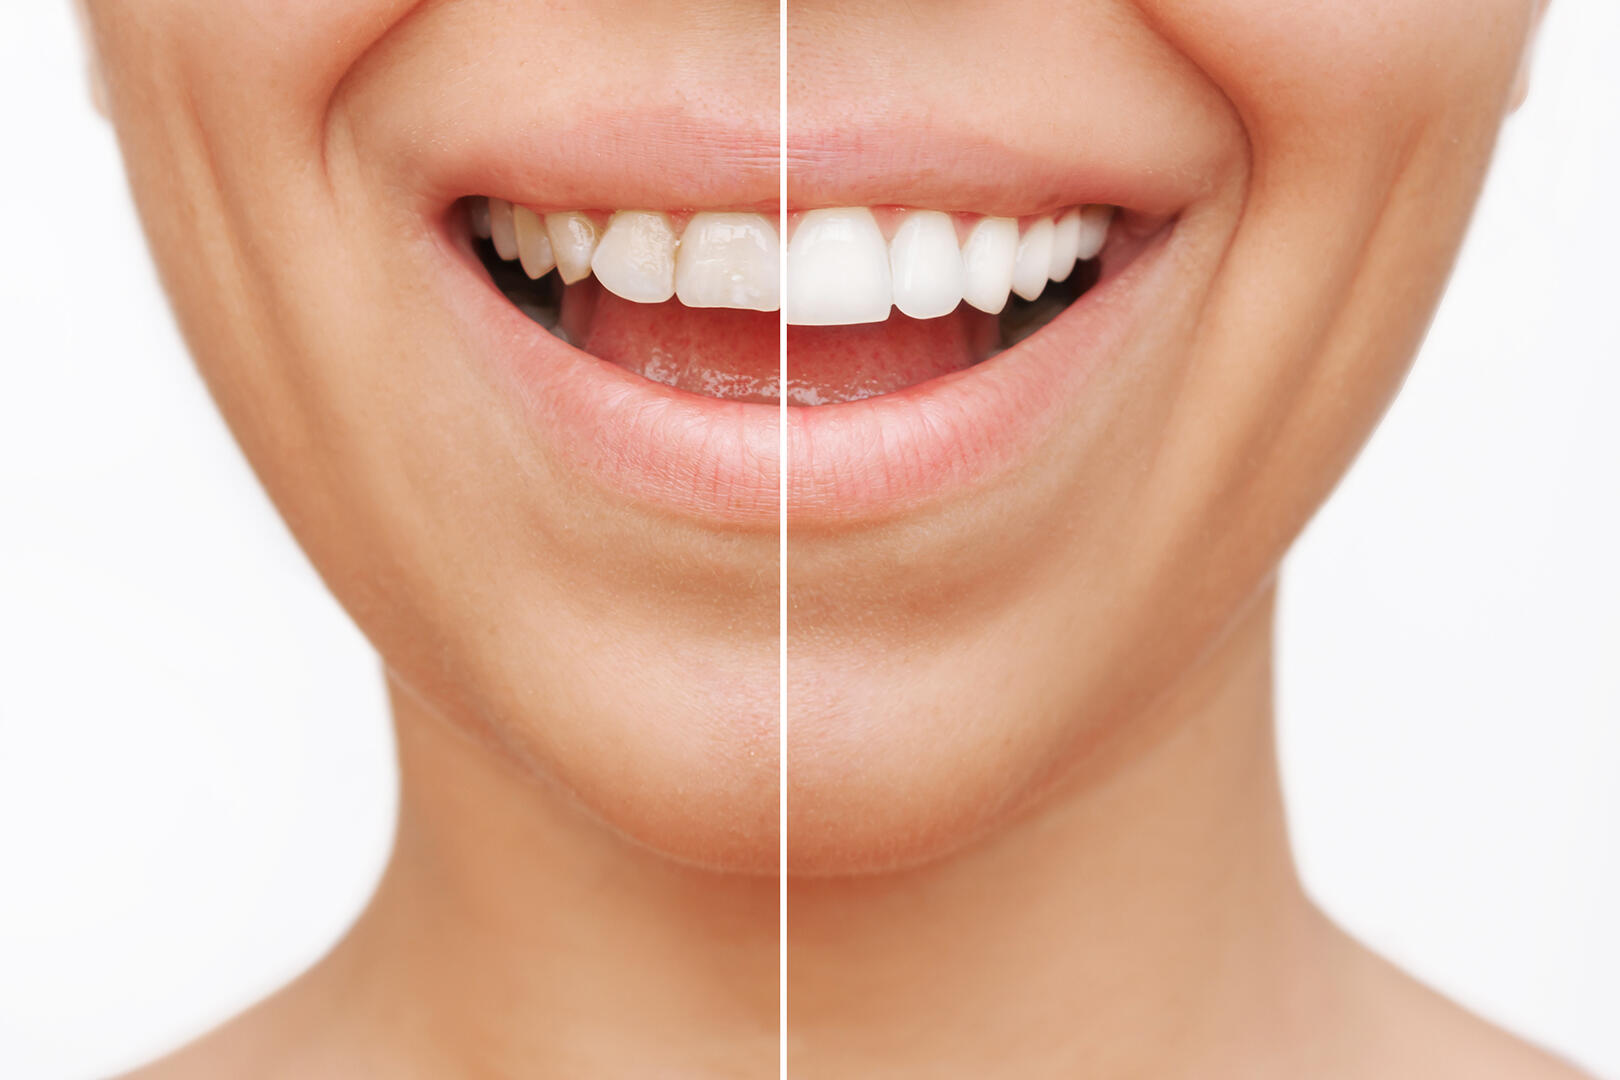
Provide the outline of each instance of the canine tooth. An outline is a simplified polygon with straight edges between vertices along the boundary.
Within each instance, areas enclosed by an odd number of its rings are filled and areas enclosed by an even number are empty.
[[[804,214],[788,245],[785,315],[789,325],[832,325],[880,322],[888,318],[893,293],[888,251],[878,224],[868,208],[815,209]]]
[[[595,223],[585,214],[578,212],[558,212],[545,215],[545,226],[563,283],[572,284],[590,275],[591,263],[598,241],[598,232]]]
[[[937,211],[913,211],[903,220],[890,243],[889,251],[894,304],[903,314],[916,319],[936,318],[950,313],[961,303],[964,293],[964,270],[953,221],[948,214]]]
[[[1080,214],[1081,230],[1080,241],[1077,256],[1078,260],[1088,260],[1097,256],[1104,245],[1115,208],[1108,205],[1092,205],[1082,208]]]
[[[1008,218],[984,218],[974,226],[962,247],[961,255],[965,270],[964,299],[975,308],[990,314],[999,314],[1005,306],[1011,290],[1018,243],[1018,229],[1016,220]]]
[[[485,198],[474,198],[470,203],[468,208],[471,231],[475,237],[483,239],[491,239],[491,225],[489,200]]]
[[[554,269],[555,263],[552,248],[540,215],[524,207],[515,207],[513,216],[520,261],[523,269],[529,278],[538,279]]]
[[[591,259],[590,268],[603,288],[625,299],[640,303],[662,303],[675,295],[675,262],[677,238],[669,218],[664,213],[643,211],[619,211],[614,213]]]
[[[1011,289],[1025,300],[1032,301],[1040,296],[1048,282],[1055,228],[1051,217],[1043,217],[1028,225],[1018,246]]]
[[[751,213],[701,212],[693,215],[684,231],[675,258],[675,295],[687,307],[719,307],[771,311],[780,309],[779,244],[778,232],[762,215]]]
[[[1049,277],[1053,282],[1062,282],[1071,275],[1079,253],[1082,230],[1079,208],[1071,208],[1060,215],[1055,221]]]
[[[517,258],[519,253],[515,230],[513,205],[504,200],[491,198],[489,204],[492,242],[500,258],[509,261]]]

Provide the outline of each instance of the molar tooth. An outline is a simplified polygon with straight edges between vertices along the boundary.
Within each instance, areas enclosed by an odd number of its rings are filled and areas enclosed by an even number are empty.
[[[513,205],[504,200],[491,198],[489,204],[491,231],[491,239],[498,255],[501,259],[509,261],[517,258],[519,253],[515,230]]]
[[[984,218],[974,226],[962,247],[961,255],[965,271],[964,300],[978,310],[991,314],[999,314],[1006,305],[1011,290],[1018,243],[1017,221],[1009,218]]]
[[[1011,289],[1024,300],[1033,301],[1040,296],[1048,282],[1055,228],[1051,217],[1043,217],[1028,225],[1018,246]]]
[[[936,318],[950,313],[962,302],[965,287],[963,262],[956,239],[955,226],[949,215],[939,211],[914,211],[905,217],[891,241],[889,250],[894,304],[903,314],[916,319]]]
[[[774,312],[780,308],[779,233],[761,214],[748,213],[699,212],[692,217],[683,233],[675,259],[675,295],[687,307],[720,307]]]
[[[1070,208],[1057,218],[1054,227],[1053,247],[1049,272],[1050,280],[1061,283],[1071,275],[1079,253],[1082,236],[1082,226],[1079,208]]]
[[[675,262],[677,239],[668,216],[660,212],[637,211],[619,211],[613,214],[590,261],[590,268],[603,288],[627,300],[639,303],[662,303],[675,295]]]
[[[545,214],[545,226],[563,283],[572,284],[590,275],[591,261],[598,243],[598,232],[595,223],[584,213],[571,211]]]
[[[863,207],[811,210],[803,216],[788,245],[785,308],[786,322],[797,325],[831,325],[881,322],[888,318],[893,292],[887,245],[871,211]]]
[[[543,221],[539,215],[525,207],[515,207],[513,214],[516,238],[522,268],[530,279],[538,279],[548,273],[556,265],[552,249]]]
[[[471,231],[475,237],[483,239],[491,239],[491,231],[490,200],[486,198],[475,198],[470,201],[468,209]]]
[[[1082,208],[1080,212],[1081,232],[1077,258],[1082,261],[1094,258],[1098,255],[1104,245],[1115,208],[1108,205],[1091,205]]]

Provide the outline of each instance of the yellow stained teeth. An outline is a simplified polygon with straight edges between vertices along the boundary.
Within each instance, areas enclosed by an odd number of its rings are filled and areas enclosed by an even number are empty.
[[[518,207],[513,210],[516,240],[521,266],[529,278],[538,279],[551,271],[556,265],[553,249],[543,221],[540,216],[526,208]]]
[[[692,216],[681,237],[675,259],[676,296],[685,306],[703,308],[733,308],[763,311],[778,311],[780,300],[778,230],[759,213],[700,212]]]
[[[619,211],[613,215],[592,257],[591,268],[603,288],[625,299],[640,303],[661,303],[675,296],[675,259],[678,240],[669,219],[665,214],[645,211]]]
[[[510,261],[516,259],[519,253],[515,229],[514,210],[511,204],[504,201],[491,199],[488,203],[492,242],[498,255],[504,260]]]
[[[597,225],[589,216],[581,212],[560,212],[545,215],[546,228],[560,275],[565,284],[572,284],[590,275],[591,263],[599,237]]]

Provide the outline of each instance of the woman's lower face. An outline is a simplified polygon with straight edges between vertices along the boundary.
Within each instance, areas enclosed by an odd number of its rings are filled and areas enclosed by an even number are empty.
[[[138,204],[182,328],[233,431],[314,565],[413,697],[569,792],[610,828],[676,861],[749,874],[778,865],[779,698],[786,698],[789,868],[810,876],[873,872],[941,858],[1008,823],[1101,741],[1131,727],[1261,601],[1287,546],[1342,473],[1397,389],[1437,301],[1510,98],[1537,6],[1534,0],[1379,0],[1338,6],[1240,0],[788,4],[784,74],[776,4],[285,3],[262,9],[192,0],[90,2],[91,23]],[[786,506],[787,680],[779,686],[779,508]],[[786,74],[786,218],[781,213],[779,79]],[[778,378],[779,308],[788,323],[785,384]]]

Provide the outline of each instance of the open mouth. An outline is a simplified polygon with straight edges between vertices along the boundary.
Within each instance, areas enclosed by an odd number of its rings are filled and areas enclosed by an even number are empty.
[[[706,397],[770,405],[781,401],[777,310],[784,308],[790,334],[786,399],[793,407],[839,404],[886,395],[977,366],[1038,332],[1128,259],[1104,259],[1117,215],[1110,206],[1083,206],[1019,218],[888,207],[824,208],[789,214],[786,297],[779,288],[779,221],[754,212],[537,211],[494,198],[466,199],[466,215],[478,254],[492,280],[513,305],[556,337],[597,358],[665,386]]]
[[[480,257],[496,285],[519,310],[560,339],[600,359],[664,385],[708,397],[763,403],[779,401],[779,244],[776,224],[761,214],[749,212],[703,212],[679,215],[650,211],[540,213],[493,198],[471,200],[467,213]]]

